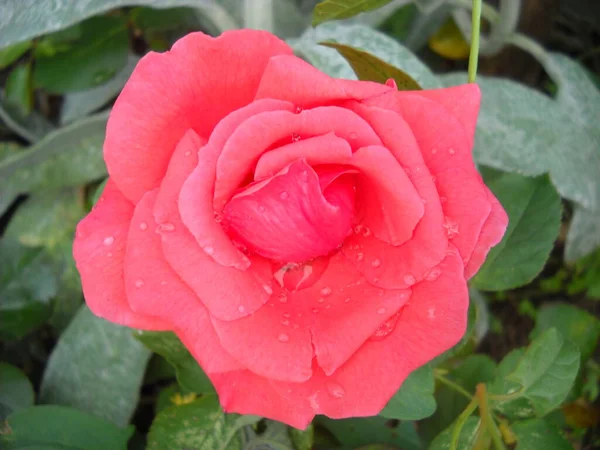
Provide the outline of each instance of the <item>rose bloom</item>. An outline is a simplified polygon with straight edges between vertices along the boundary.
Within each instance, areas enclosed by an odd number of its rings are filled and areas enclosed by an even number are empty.
[[[114,106],[108,122],[104,154],[110,178],[97,205],[77,228],[74,251],[87,305],[97,315],[115,323],[143,330],[170,330],[175,332],[214,384],[224,411],[265,416],[303,429],[317,413],[334,418],[377,415],[410,373],[457,343],[466,330],[468,302],[467,279],[477,271],[490,248],[501,240],[508,219],[500,204],[483,183],[470,155],[481,94],[475,83],[447,89],[399,92],[394,85],[333,79],[292,54],[291,48],[274,36],[264,32],[245,30],[229,32],[215,38],[197,32],[180,39],[169,52],[147,54],[139,63]]]

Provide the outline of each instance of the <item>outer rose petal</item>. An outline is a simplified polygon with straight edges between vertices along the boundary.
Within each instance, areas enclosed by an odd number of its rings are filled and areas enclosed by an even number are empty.
[[[410,373],[457,343],[466,329],[468,303],[468,291],[464,280],[462,260],[452,252],[439,267],[441,271],[438,279],[420,283],[413,288],[413,294],[408,304],[403,308],[393,331],[383,339],[367,341],[345,364],[328,377],[318,370],[306,383],[266,382],[249,371],[210,375],[225,411],[246,414],[257,414],[288,423],[299,428],[305,428],[316,414],[324,414],[333,418],[374,415],[379,413]],[[247,390],[254,392],[260,389],[260,400]],[[260,386],[253,390],[250,386]]]
[[[393,110],[402,115],[414,133],[426,163],[431,172],[435,176],[440,196],[447,200],[441,205],[448,216],[446,227],[465,262],[469,259],[474,247],[475,241],[490,210],[490,206],[476,207],[486,203],[485,187],[471,157],[472,141],[467,135],[464,126],[449,112],[448,108],[417,94],[405,92],[398,92],[393,95],[385,94],[377,98],[369,99],[366,103]],[[479,89],[467,90],[466,95],[473,95],[472,102],[463,102],[471,105],[478,104]],[[473,200],[467,202],[461,193],[465,191],[465,182],[470,184]],[[443,89],[435,94],[441,98],[444,94]],[[457,91],[453,89],[449,92],[452,99]],[[445,173],[450,169],[455,170],[454,174]],[[433,123],[437,125],[433,128],[429,125]],[[458,170],[462,176],[456,176]],[[467,114],[474,112],[470,110]]]
[[[190,134],[186,135],[178,145],[161,186],[154,209],[154,215],[161,235],[163,252],[168,263],[181,278],[196,294],[213,316],[226,320],[238,319],[252,313],[266,302],[270,298],[272,273],[269,263],[252,255],[250,267],[245,271],[222,266],[216,262],[199,248],[194,238],[182,223],[177,206],[177,199],[183,183],[198,163],[198,154],[194,151],[196,145]]]
[[[128,301],[134,311],[151,316],[158,317],[170,323],[185,345],[207,373],[240,370],[244,368],[224,350],[212,326],[207,310],[196,296],[181,280],[165,260],[163,255],[160,235],[154,232],[156,225],[152,211],[157,195],[158,188],[144,195],[137,205],[130,225],[125,256],[125,282]]]
[[[116,102],[108,122],[104,153],[109,172],[117,185],[129,200],[137,202],[145,192],[157,187],[165,173],[168,163],[177,143],[188,129],[194,129],[200,136],[207,137],[218,122],[229,113],[251,102],[255,95],[265,67],[270,58],[276,55],[291,54],[291,50],[285,43],[269,33],[251,30],[227,31],[216,39],[200,33],[192,33],[179,40],[170,51],[162,54],[150,53],[142,58]]]
[[[332,78],[301,59],[293,56],[283,55],[271,58],[266,66],[256,97],[257,99],[266,98],[274,98],[292,102],[301,107],[305,108],[328,104],[341,100],[361,100],[395,90],[388,86],[372,82],[345,80]]]
[[[477,272],[483,263],[487,254],[491,248],[501,241],[508,225],[508,217],[502,206],[495,197],[491,191],[486,187],[488,198],[491,204],[491,211],[483,227],[477,243],[465,268],[465,276],[468,280]]]
[[[347,239],[341,250],[372,283],[378,286],[390,289],[407,288],[425,277],[431,269],[442,261],[446,253],[448,242],[443,225],[443,216],[438,194],[429,171],[423,162],[423,157],[411,130],[402,117],[392,111],[351,103],[346,105],[367,120],[383,141],[383,145],[390,151],[410,175],[414,187],[425,202],[424,206],[425,212],[422,218],[414,230],[413,238],[400,246],[394,247],[366,233],[357,233]]]
[[[214,189],[217,161],[226,140],[240,123],[256,114],[267,111],[292,110],[294,105],[281,101],[267,99],[255,102],[232,113],[220,122],[212,133],[208,143],[200,152],[197,166],[184,183],[178,201],[181,217],[185,225],[194,236],[199,246],[218,263],[230,267],[234,267],[244,270],[248,268],[250,260],[234,246],[230,239],[225,233],[222,227],[215,219],[213,205]]]
[[[347,109],[333,106],[328,106],[305,110],[297,114],[286,111],[267,112],[253,116],[240,125],[227,141],[217,163],[217,177],[215,185],[215,210],[220,211],[243,181],[250,173],[262,154],[269,150],[269,147],[288,138],[290,143],[297,139],[326,134],[333,132],[338,136],[348,141],[351,146],[356,149],[368,145],[380,145],[381,141],[366,121]]]
[[[73,251],[74,258],[81,277],[85,300],[90,309],[98,316],[119,324],[135,328],[151,330],[161,330],[170,329],[169,325],[159,318],[144,315],[133,312],[127,302],[124,283],[123,268],[127,234],[134,207],[109,179],[95,208],[78,224]]]

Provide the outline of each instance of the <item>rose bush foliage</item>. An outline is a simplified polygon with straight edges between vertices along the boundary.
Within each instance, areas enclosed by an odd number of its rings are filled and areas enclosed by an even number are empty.
[[[245,30],[225,33],[216,39],[196,32],[179,40],[169,52],[144,56],[114,106],[108,123],[104,154],[110,178],[96,207],[78,226],[74,252],[88,306],[99,317],[137,329],[174,331],[211,379],[225,411],[261,415],[304,428],[317,413],[335,418],[377,415],[411,372],[457,343],[465,331],[468,305],[467,279],[477,272],[490,248],[500,241],[508,223],[503,208],[483,183],[470,156],[481,94],[474,84],[438,90],[399,92],[394,85],[333,79],[293,55],[288,45],[268,33]]]

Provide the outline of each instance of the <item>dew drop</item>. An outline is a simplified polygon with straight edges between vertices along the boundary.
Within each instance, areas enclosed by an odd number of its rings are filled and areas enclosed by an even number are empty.
[[[164,286],[168,284],[166,280],[165,282],[164,280],[159,283],[161,284],[159,285]]]
[[[427,281],[434,281],[438,279],[442,272],[442,270],[441,269],[436,267],[436,268],[431,269],[426,275],[425,278]]]
[[[364,258],[364,253],[358,252],[360,253],[357,253],[356,257],[357,261],[362,261]]]
[[[456,152],[454,148],[449,148],[448,152],[449,152],[450,155],[454,155]]]
[[[312,311],[315,315],[316,314],[319,312],[319,309],[317,308],[313,308]]]
[[[327,390],[329,394],[333,397],[338,399],[342,399],[345,395],[345,391],[343,387],[340,385],[336,383],[330,382],[332,383],[327,383]]]
[[[258,206],[258,211],[262,213],[265,212],[266,209],[265,206],[261,205]]]
[[[105,246],[109,246],[113,244],[115,239],[113,236],[107,236],[103,241],[103,243]]]
[[[380,314],[381,315],[386,313],[387,309],[384,307],[382,307],[377,310],[377,314]]]
[[[370,229],[366,227],[365,228],[363,232],[363,236],[367,237],[371,235],[372,233]]]
[[[298,105],[295,109],[295,113],[297,114],[301,113],[304,109],[303,107]]]
[[[156,230],[158,232],[163,232],[161,231],[170,232],[175,230],[175,226],[173,224],[169,223],[162,223],[164,224],[159,224]]]
[[[377,328],[377,329],[373,334],[370,339],[376,341],[383,340],[393,332],[398,321],[400,313],[397,313],[390,318],[385,322]]]
[[[428,311],[428,318],[431,320],[435,319],[435,308],[430,308]]]
[[[459,226],[458,222],[455,221],[446,216],[444,219],[444,223],[443,226],[446,230],[447,235],[448,239],[451,239],[458,235],[459,231]]]
[[[318,303],[324,303],[325,301],[325,299],[321,297],[321,298],[318,299]]]
[[[148,226],[146,222],[142,222],[139,224],[139,228],[142,232],[143,231],[147,230]]]
[[[331,305],[329,304],[325,306],[325,309],[330,309],[331,307]]]
[[[292,140],[292,142],[297,142],[301,139],[300,135],[299,135],[295,133],[293,133],[291,138]]]
[[[113,256],[112,252],[108,252],[107,254],[107,258],[108,256],[109,258]]]
[[[219,213],[215,212],[214,214],[214,218],[215,222],[220,223],[221,223],[223,219],[221,215]]]
[[[425,198],[421,198],[421,200],[423,204],[427,204],[427,200]]]
[[[321,289],[321,293],[323,296],[327,296],[331,295],[332,291],[333,290],[329,287],[323,287],[325,288]]]
[[[441,199],[440,200],[441,204],[443,204],[447,202],[447,198],[443,196],[439,198]]]
[[[187,151],[183,154],[187,157],[191,155],[191,151]]]
[[[411,274],[406,274],[403,279],[406,285],[411,286],[415,284],[416,282],[416,281],[415,277]]]
[[[244,313],[245,311],[245,306],[243,305],[239,305],[238,308],[237,308],[240,313]]]
[[[291,316],[291,314],[289,313],[284,313],[282,316],[285,318],[290,318]]]
[[[214,248],[211,246],[205,246],[203,249],[206,254],[208,255],[212,255],[214,252]]]
[[[289,340],[289,336],[287,334],[283,333],[281,333],[280,335],[279,333],[278,340],[283,343],[290,341]]]
[[[279,199],[285,200],[289,198],[289,194],[285,191],[284,191],[282,192],[281,192],[279,196],[281,198]]]
[[[281,321],[281,324],[285,326],[288,326],[290,322],[288,321],[290,320],[285,319]]]
[[[348,297],[344,299],[344,303],[348,303],[352,300],[350,299],[352,298]]]
[[[372,267],[376,268],[380,267],[382,263],[380,259],[378,258],[377,258],[371,262]]]
[[[352,131],[349,135],[350,139],[354,139],[353,140],[358,138],[358,137],[357,133],[353,132]]]
[[[287,303],[288,299],[286,294],[285,293],[281,293],[278,298],[280,303]]]
[[[438,150],[437,148],[433,148],[431,151],[431,153],[435,155],[438,151]]]
[[[267,284],[265,284],[264,283],[263,288],[268,295],[271,295],[273,292],[272,288]]]
[[[140,279],[139,279],[135,281],[135,286],[136,288],[140,288],[144,286],[144,281]]]

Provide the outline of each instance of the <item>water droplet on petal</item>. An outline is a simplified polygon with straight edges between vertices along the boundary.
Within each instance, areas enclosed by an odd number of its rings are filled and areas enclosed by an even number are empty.
[[[436,268],[431,269],[426,275],[425,278],[427,281],[434,281],[439,278],[440,274],[441,276],[442,271],[441,269],[436,267]]]
[[[289,340],[289,336],[287,334],[283,333],[281,333],[280,335],[279,333],[278,340],[283,343],[290,341]]]
[[[321,290],[321,294],[324,296],[328,296],[331,295],[332,291],[333,290],[329,287],[325,287]]]
[[[425,204],[427,203],[427,200],[425,198],[421,198],[422,203]]]
[[[286,192],[284,191],[280,193],[280,199],[285,200],[289,198],[289,194]]]
[[[295,113],[297,114],[301,113],[304,109],[302,106],[297,105],[295,109]]]
[[[367,237],[371,235],[372,233],[370,229],[366,227],[365,228],[363,232],[363,236]]]
[[[325,301],[325,299],[321,297],[321,298],[318,299],[318,303],[324,303]]]
[[[290,318],[291,316],[291,314],[289,313],[284,313],[282,316],[285,318]]]
[[[184,154],[186,157],[191,155],[191,151],[186,151]]]
[[[208,255],[212,255],[214,252],[214,248],[211,246],[205,246],[203,249],[206,254]]]
[[[335,398],[340,399],[344,397],[345,396],[345,392],[344,388],[340,385],[336,383],[330,382],[331,383],[327,383],[327,390],[330,395]]]
[[[438,149],[437,148],[433,148],[431,151],[432,154],[436,154],[438,151]]]
[[[267,284],[265,284],[264,283],[263,288],[268,295],[271,295],[273,292],[272,288]]]
[[[159,285],[164,286],[168,284],[166,280],[165,282],[164,280],[159,283],[161,284]]]
[[[380,314],[381,315],[386,313],[387,309],[384,307],[382,307],[377,310],[377,314]]]
[[[358,137],[357,133],[353,132],[352,131],[349,135],[350,139],[357,139]]]
[[[454,148],[449,148],[448,152],[449,152],[450,155],[454,155],[456,152]]]
[[[244,313],[245,311],[245,307],[244,305],[240,305],[238,306],[238,310],[240,313]]]
[[[265,206],[261,205],[258,206],[258,211],[262,213],[263,211],[264,213],[266,209]]]
[[[148,226],[146,222],[141,222],[139,225],[140,230],[143,231],[147,230]]]
[[[280,293],[278,297],[280,303],[287,303],[288,299],[286,294],[284,293]]]
[[[325,306],[325,309],[329,309],[333,306],[329,304]]]
[[[300,140],[301,139],[300,135],[299,135],[295,133],[293,133],[292,136],[292,142],[296,142]]]
[[[444,219],[444,222],[443,226],[446,230],[448,239],[451,239],[455,237],[459,232],[459,226],[458,222],[455,221],[446,216]]]
[[[435,308],[429,308],[428,313],[428,318],[432,320],[435,319]]]
[[[364,253],[359,253],[361,252],[357,253],[356,257],[357,261],[362,261],[364,258]]]
[[[415,284],[416,282],[416,278],[411,274],[406,274],[403,279],[406,285],[411,286]]]
[[[144,281],[140,279],[139,279],[135,281],[135,287],[140,288],[144,286]]]
[[[350,299],[352,298],[348,297],[344,299],[344,303],[348,303],[352,300]]]
[[[315,315],[316,314],[319,312],[319,309],[317,308],[313,308],[312,311]]]
[[[169,223],[162,223],[164,224],[159,224],[156,230],[158,232],[171,232],[175,230],[175,226],[173,224]]]
[[[380,259],[378,258],[377,258],[371,262],[372,267],[376,268],[380,267],[382,263]]]
[[[290,322],[288,321],[290,320],[285,319],[281,321],[281,324],[285,326],[288,326]]]
[[[107,236],[103,241],[103,243],[105,246],[109,246],[113,244],[115,239],[113,236]]]
[[[443,196],[441,197],[440,198],[440,202],[443,204],[447,202],[447,198]]]
[[[214,212],[214,218],[215,222],[220,223],[221,223],[223,219],[221,214],[217,213],[219,212]]]
[[[377,328],[377,329],[373,334],[370,339],[376,341],[383,340],[393,332],[398,321],[400,314],[399,312],[391,317],[385,322]]]
[[[113,256],[114,255],[110,252],[108,252],[107,254],[107,258],[108,256],[109,258]]]

